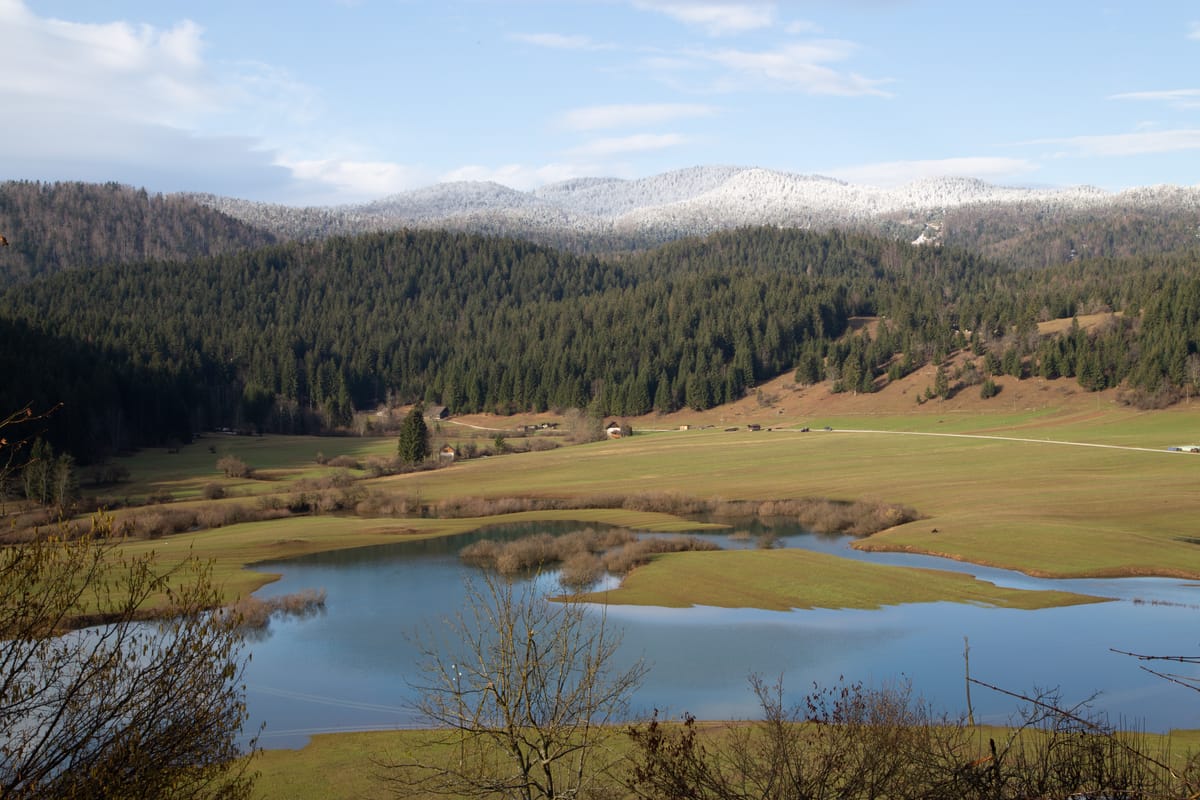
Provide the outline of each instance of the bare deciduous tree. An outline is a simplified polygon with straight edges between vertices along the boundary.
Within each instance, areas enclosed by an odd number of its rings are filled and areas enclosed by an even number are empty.
[[[242,639],[233,617],[214,611],[221,599],[208,566],[192,558],[170,570],[159,567],[153,555],[127,555],[108,539],[110,522],[101,518],[87,535],[71,537],[58,530],[21,544],[0,548],[0,798],[219,798],[235,800],[249,796],[253,781],[240,738],[245,718]],[[16,466],[6,455],[7,439],[0,435],[0,474]],[[159,610],[153,621],[145,618],[151,605]],[[0,421],[0,434],[14,421]]]
[[[385,762],[388,780],[399,795],[440,794],[457,796],[519,798],[579,798],[591,796],[602,787],[607,764],[601,754],[603,742],[615,733],[610,724],[623,716],[630,694],[639,685],[647,669],[640,661],[621,670],[615,666],[619,638],[607,624],[602,611],[598,616],[576,600],[552,601],[542,595],[534,582],[513,583],[487,572],[479,584],[467,584],[465,611],[421,645],[426,660],[416,708],[435,730],[419,754]]]
[[[247,796],[251,784],[238,740],[245,718],[240,635],[231,620],[211,611],[219,599],[206,566],[192,561],[164,575],[150,556],[123,557],[94,534],[72,540],[48,537],[0,551],[0,795],[7,798],[100,797],[237,798]],[[160,621],[142,621],[145,605],[166,595],[168,616]],[[80,622],[101,623],[93,628],[66,630]]]

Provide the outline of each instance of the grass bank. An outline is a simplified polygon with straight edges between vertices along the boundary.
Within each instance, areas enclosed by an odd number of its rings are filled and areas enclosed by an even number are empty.
[[[1035,609],[1105,601],[1096,597],[1057,591],[1033,591],[1002,588],[965,574],[925,569],[875,565],[799,549],[677,553],[659,557],[628,575],[619,588],[592,598],[614,604],[686,607],[695,605],[780,610],[804,608],[875,609],[904,602],[954,602],[1022,609]]]

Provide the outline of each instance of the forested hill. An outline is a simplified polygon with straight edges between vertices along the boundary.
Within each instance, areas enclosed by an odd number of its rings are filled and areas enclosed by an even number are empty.
[[[1164,202],[1157,206],[1130,205],[1087,209],[1050,209],[1033,204],[986,204],[947,210],[939,219],[936,240],[952,246],[960,247],[1015,267],[1038,269],[1086,259],[1107,258],[1125,258],[1166,253],[1195,251],[1200,242],[1200,212],[1182,202],[1174,205]]]
[[[799,381],[831,380],[838,390],[867,392],[960,348],[971,347],[993,372],[1073,376],[1095,390],[1123,383],[1161,399],[1191,379],[1190,359],[1200,348],[1200,278],[1193,277],[1196,253],[1137,260],[1083,261],[1043,271],[1015,270],[952,248],[922,248],[865,235],[754,228],[683,241],[619,259],[580,257],[511,239],[441,232],[404,232],[281,245],[184,262],[147,262],[65,273],[11,287],[0,299],[1,407],[67,405],[54,419],[57,444],[86,459],[128,445],[187,439],[192,431],[228,425],[283,432],[311,432],[348,425],[354,410],[424,399],[463,413],[591,406],[604,413],[630,415],[688,407],[703,409],[738,398],[762,380],[794,370]],[[1092,335],[1075,329],[1051,341],[1036,336],[1036,321],[1110,309],[1125,315]],[[882,317],[873,335],[845,336],[852,316]]]
[[[159,195],[117,184],[10,182],[0,183],[0,233],[8,239],[10,246],[0,249],[0,287],[44,275],[120,262],[187,259],[264,246],[275,242],[275,236],[179,195]]]

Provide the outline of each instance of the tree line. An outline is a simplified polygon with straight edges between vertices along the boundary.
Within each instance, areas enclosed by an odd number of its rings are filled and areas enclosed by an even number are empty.
[[[0,391],[7,406],[66,404],[47,435],[57,447],[85,460],[129,446],[187,440],[192,431],[228,426],[285,433],[311,433],[350,425],[354,410],[421,401],[448,406],[453,413],[522,411],[591,406],[604,414],[630,415],[714,406],[737,399],[766,379],[791,371],[803,383],[831,380],[838,391],[870,391],[965,347],[975,351],[990,374],[1077,378],[1088,390],[1120,385],[1160,402],[1193,390],[1200,377],[1195,251],[1130,258],[1081,260],[1042,270],[1019,269],[954,248],[921,248],[864,234],[756,228],[679,241],[647,252],[604,258],[566,253],[514,239],[447,232],[397,232],[284,244],[184,261],[142,261],[56,275],[12,287],[2,296],[0,365],[10,377]],[[1039,337],[1037,321],[1121,310],[1106,327]],[[871,335],[845,336],[853,318],[878,317]]]

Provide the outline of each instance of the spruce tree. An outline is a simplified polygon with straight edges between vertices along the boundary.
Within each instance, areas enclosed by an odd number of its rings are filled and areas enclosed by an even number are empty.
[[[424,407],[419,404],[412,408],[402,423],[398,443],[398,456],[404,464],[417,464],[425,460],[431,453],[429,432],[424,419]]]

